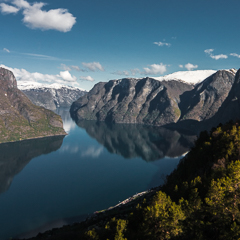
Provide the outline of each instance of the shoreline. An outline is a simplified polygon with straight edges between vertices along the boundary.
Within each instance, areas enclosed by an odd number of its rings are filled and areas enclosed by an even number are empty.
[[[12,141],[0,142],[0,144],[12,143],[21,142],[29,140],[39,139],[51,137],[64,136],[64,137],[68,135],[68,133],[64,134],[52,135],[43,136],[35,137],[27,138],[16,141]]]
[[[143,198],[145,196],[150,194],[154,194],[159,188],[161,186],[159,186],[139,193],[137,193],[126,199],[117,204],[106,209],[100,210],[93,213],[77,216],[63,219],[59,219],[45,224],[37,228],[25,233],[19,234],[13,238],[15,240],[26,239],[39,239],[37,238],[45,235],[45,234],[49,236],[52,232],[59,231],[63,231],[64,233],[65,229],[66,228],[77,225],[86,224],[93,222],[94,222],[98,219],[103,217],[107,215],[109,216],[119,214],[115,212],[118,211],[122,211],[123,206],[127,211],[130,206],[135,204],[135,200],[139,200]]]

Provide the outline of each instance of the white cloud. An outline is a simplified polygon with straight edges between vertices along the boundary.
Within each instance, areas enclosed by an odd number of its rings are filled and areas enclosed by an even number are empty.
[[[20,8],[30,8],[30,4],[28,2],[24,0],[13,0],[12,3],[13,4]]]
[[[136,68],[137,69],[131,69],[128,71],[129,70],[119,71],[114,72],[111,74],[126,76],[134,76],[138,73],[140,73],[140,70]]]
[[[56,57],[45,55],[40,54],[28,53],[21,53],[19,54],[25,55],[38,59],[45,60],[49,60],[58,61],[67,60],[65,59],[61,59]]]
[[[231,53],[230,55],[235,57],[240,58],[240,55],[236,53]]]
[[[61,77],[59,78],[61,78],[65,81],[74,82],[78,79],[76,77],[71,75],[69,72],[70,71],[61,71],[59,75],[56,75]]]
[[[8,53],[10,53],[10,50],[6,49],[8,48],[3,48],[3,52],[4,51]]]
[[[112,73],[113,74],[123,76],[129,76],[130,74],[130,72],[126,70],[122,71],[118,71],[120,70],[117,71]]]
[[[91,82],[95,80],[90,76],[85,76],[87,77],[83,76],[80,76],[80,80],[91,81]]]
[[[4,3],[0,3],[1,12],[7,14],[13,13],[17,13],[20,9],[10,5]]]
[[[84,71],[81,69],[77,66],[72,65],[71,68],[72,69],[78,71]]]
[[[60,70],[61,69],[67,71],[71,71],[71,68],[64,64],[61,64]]]
[[[222,54],[218,54],[220,55],[210,55],[211,58],[216,60],[223,59],[227,59],[228,57],[229,56]]]
[[[61,64],[60,69],[67,71],[72,71],[73,70],[85,72],[86,70],[81,69],[77,66],[71,65],[73,66],[68,66],[64,64]]]
[[[70,83],[74,85],[78,85],[76,77],[71,75],[68,71],[62,72],[56,75],[44,74],[36,72],[32,73],[31,73],[24,69],[21,69],[8,67],[4,65],[0,65],[0,67],[5,68],[13,72],[14,76],[15,76],[17,81],[26,81],[52,83],[57,83],[65,85],[66,84],[67,85]]]
[[[5,4],[6,5],[1,4],[1,11],[5,13],[15,13],[19,10],[22,9],[23,16],[23,21],[27,27],[34,29],[49,30],[55,30],[63,32],[67,32],[70,31],[73,26],[76,22],[76,17],[75,17],[70,13],[69,13],[67,9],[57,8],[59,9],[52,9],[48,11],[42,10],[42,7],[46,5],[45,3],[40,2],[36,2],[32,4],[31,4],[24,0],[12,0],[12,4],[16,6],[12,6]],[[8,12],[6,12],[7,10],[8,8]]]
[[[99,71],[104,71],[104,68],[102,66],[99,62],[95,62],[87,63],[84,62],[81,64],[89,70],[92,71],[101,70]]]
[[[44,30],[57,30],[62,32],[66,32],[70,31],[73,26],[76,22],[76,18],[71,14],[69,13],[67,9],[54,9],[47,11],[42,11],[41,8],[41,4],[40,4],[35,3],[31,8],[25,9],[23,13],[24,15],[23,22],[30,28],[36,29],[37,28]]]
[[[194,69],[198,68],[198,65],[194,65],[190,63],[189,63],[185,65],[185,68],[189,71],[193,70]]]
[[[183,68],[183,65],[179,65],[180,68]]]
[[[215,50],[213,49],[207,49],[203,51],[211,57],[211,58],[216,60],[223,59],[227,59],[228,57],[228,56],[224,54],[214,55],[211,53]]]
[[[164,74],[162,73],[166,72],[167,68],[166,70],[166,65],[165,65],[161,63],[159,64],[154,64],[150,65],[150,68],[144,68],[144,72],[141,73],[145,75],[149,75]]]
[[[208,49],[204,50],[205,53],[210,54],[215,50],[213,49]]]
[[[153,43],[159,46],[166,46],[170,47],[172,45],[170,43],[162,42],[155,42]]]

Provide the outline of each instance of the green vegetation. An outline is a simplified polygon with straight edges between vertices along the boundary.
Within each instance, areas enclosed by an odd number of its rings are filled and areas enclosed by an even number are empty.
[[[60,240],[67,239],[98,240],[164,240],[168,239],[175,240],[191,240],[195,239],[200,240],[229,240],[240,239],[240,128],[239,123],[229,123],[214,129],[210,133],[202,132],[196,142],[195,146],[179,164],[177,169],[170,175],[168,176],[164,185],[144,195],[121,207],[97,214],[84,222],[71,226],[67,226],[55,231],[53,230],[48,232],[44,235],[40,235],[37,239],[56,239]]]
[[[200,134],[195,146],[191,151],[180,163],[177,169],[168,177],[165,185],[161,187],[161,190],[156,192],[154,196],[143,200],[132,209],[130,213],[117,218],[113,218],[105,224],[103,223],[98,223],[88,229],[85,233],[83,239],[147,239],[155,240],[172,239],[231,239],[240,239],[240,162],[239,158],[240,150],[240,127],[237,122],[235,125],[230,123],[212,130],[210,133],[204,132]]]

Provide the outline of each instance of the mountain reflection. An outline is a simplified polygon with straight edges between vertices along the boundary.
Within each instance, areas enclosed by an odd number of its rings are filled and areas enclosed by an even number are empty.
[[[30,162],[32,158],[39,156],[43,154],[47,154],[60,148],[62,144],[64,136],[56,136],[54,137],[50,137],[38,139],[19,141],[21,142],[6,143],[0,144],[0,150],[1,154],[0,163],[0,194],[5,191],[9,188],[14,177],[17,174]]]
[[[76,126],[75,122],[74,122],[70,116],[69,108],[57,108],[54,112],[59,115],[60,115],[63,121],[63,127],[65,131],[66,131],[69,135],[70,131],[74,130],[74,129]]]
[[[143,125],[127,124],[111,124],[103,122],[87,121],[79,121],[78,124],[79,127],[84,128],[89,135],[94,138],[101,144],[105,146],[109,152],[121,155],[126,158],[131,158],[140,157],[146,161],[152,161],[163,158],[166,156],[173,158],[174,157],[180,156],[187,152],[193,145],[196,136],[192,135],[182,134],[176,130],[172,130],[161,127],[147,126]]]

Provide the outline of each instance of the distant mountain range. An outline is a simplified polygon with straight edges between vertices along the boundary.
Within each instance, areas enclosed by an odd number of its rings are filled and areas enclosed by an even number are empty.
[[[237,89],[240,88],[239,70],[233,69],[229,70],[221,70],[217,71],[211,70],[177,72],[163,77],[155,78],[144,78],[140,79],[126,78],[118,80],[112,80],[106,83],[102,82],[95,85],[91,91],[73,103],[70,111],[73,118],[78,121],[83,119],[121,123],[132,123],[154,125],[160,126],[173,124],[181,127],[195,129],[199,131],[230,120],[234,120],[240,117],[239,105],[240,93]]]
[[[84,90],[76,87],[72,87],[58,84],[54,84],[46,85],[39,83],[35,82],[23,81],[18,81],[17,83],[19,88],[35,105],[44,107],[45,108],[52,110],[56,110],[58,108],[69,108],[73,102],[86,93],[88,92]]]
[[[15,78],[12,72],[4,68],[0,68],[0,143],[4,142],[15,141],[49,136],[60,135],[66,135],[66,133],[63,129],[63,126],[61,117],[51,111],[41,107],[34,105],[17,87],[17,83]]]

